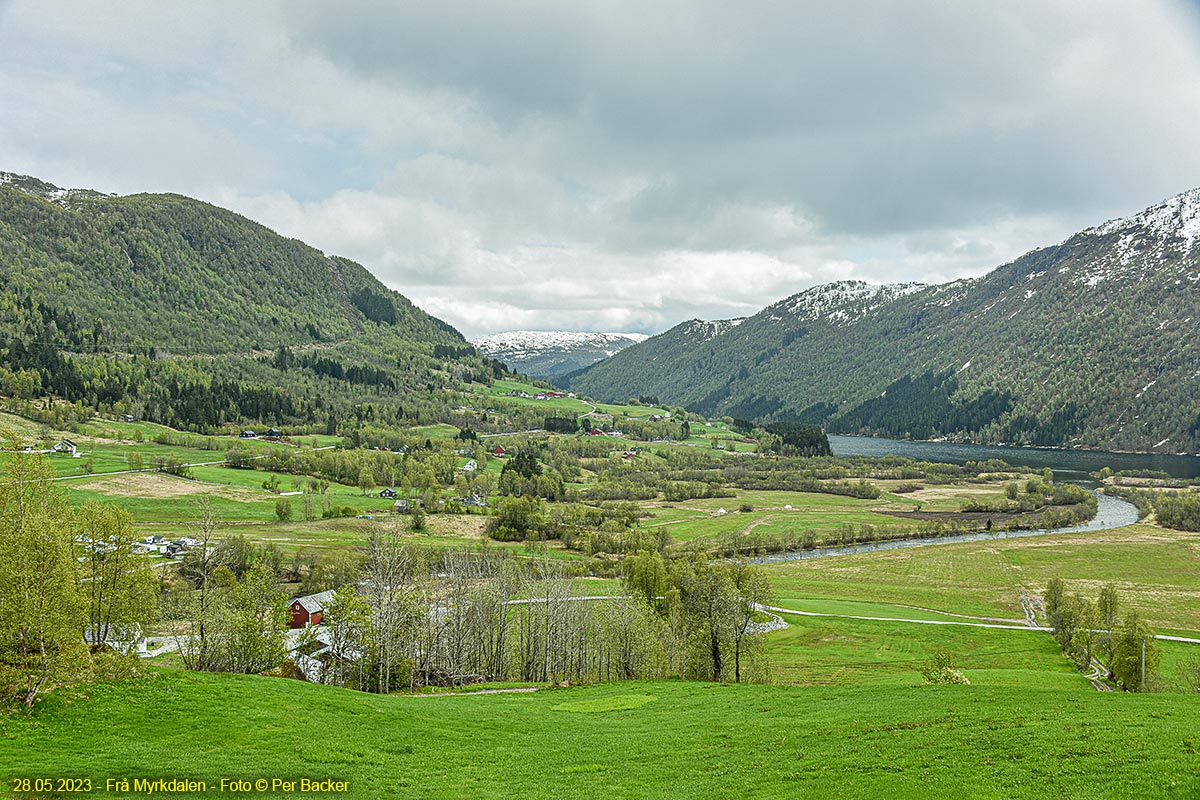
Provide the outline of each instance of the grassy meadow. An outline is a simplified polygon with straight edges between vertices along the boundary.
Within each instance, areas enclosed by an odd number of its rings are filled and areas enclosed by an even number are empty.
[[[349,782],[345,796],[360,798],[711,798],[715,797],[1064,798],[1119,797],[1188,798],[1200,795],[1200,697],[1111,694],[995,684],[951,687],[918,686],[907,676],[863,686],[797,687],[670,682],[620,683],[513,694],[430,696],[378,696],[279,679],[160,670],[140,679],[54,694],[32,712],[0,716],[0,773],[7,781],[24,776],[88,778],[102,790],[108,778],[190,778],[218,786],[221,779],[335,779]],[[269,791],[257,796],[295,796]]]

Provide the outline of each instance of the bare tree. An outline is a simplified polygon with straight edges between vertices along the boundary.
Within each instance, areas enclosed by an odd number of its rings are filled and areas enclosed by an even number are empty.
[[[221,564],[218,555],[217,539],[218,517],[209,497],[202,494],[195,502],[196,519],[190,528],[192,536],[198,543],[190,552],[181,569],[181,574],[193,583],[194,588],[182,603],[182,613],[185,629],[176,634],[176,638],[182,660],[188,669],[206,671],[213,669],[217,662],[218,656],[210,635],[215,624],[219,588],[214,580],[215,571]]]

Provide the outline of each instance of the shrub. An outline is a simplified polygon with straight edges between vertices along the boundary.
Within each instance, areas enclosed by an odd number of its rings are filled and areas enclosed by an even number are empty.
[[[962,671],[953,667],[948,653],[939,650],[920,670],[926,684],[933,685],[969,685],[970,681]]]

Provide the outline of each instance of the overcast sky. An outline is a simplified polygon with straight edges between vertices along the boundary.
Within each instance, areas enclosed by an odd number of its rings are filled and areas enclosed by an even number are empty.
[[[0,0],[0,169],[109,192],[171,191],[218,203],[322,249],[360,261],[383,281],[470,336],[516,328],[658,332],[686,319],[739,317],[814,284],[840,279],[937,282],[976,274],[1088,226],[1200,185],[1200,28],[1194,7],[1170,2],[1004,0],[785,2],[451,2],[72,2]]]

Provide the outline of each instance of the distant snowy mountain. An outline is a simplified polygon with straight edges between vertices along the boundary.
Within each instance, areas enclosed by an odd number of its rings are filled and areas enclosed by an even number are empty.
[[[537,378],[550,379],[584,368],[648,338],[644,333],[601,333],[558,331],[512,331],[477,338],[471,342],[479,351],[510,366],[516,370]]]

